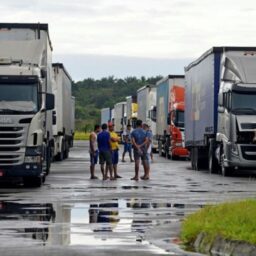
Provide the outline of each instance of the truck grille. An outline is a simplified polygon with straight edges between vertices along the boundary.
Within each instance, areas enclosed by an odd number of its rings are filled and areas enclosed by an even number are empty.
[[[241,126],[242,129],[256,129],[256,123],[242,123]]]
[[[242,155],[244,159],[249,160],[256,160],[256,145],[251,145],[253,146],[241,146]]]
[[[24,156],[24,152],[21,152],[21,148],[24,147],[25,129],[24,127],[19,126],[15,127],[11,127],[7,126],[8,127],[0,127],[0,166],[8,166],[17,165],[21,164]]]

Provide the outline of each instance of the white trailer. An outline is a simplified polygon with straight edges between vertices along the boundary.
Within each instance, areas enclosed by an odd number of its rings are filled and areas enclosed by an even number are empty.
[[[154,152],[158,149],[157,141],[155,137],[156,133],[156,89],[154,85],[147,85],[137,90],[137,97],[138,111],[137,118],[141,120],[149,125],[153,135],[153,140],[152,149]]]
[[[33,186],[40,186],[49,172],[50,168],[52,149],[54,144],[52,130],[52,110],[54,107],[54,96],[52,93],[52,56],[52,48],[48,30],[48,24],[0,23],[0,131],[0,179],[8,178],[10,179],[23,178],[24,185]]]
[[[107,123],[106,124],[111,121],[111,112],[110,108],[104,108],[102,109],[101,110],[101,124]]]
[[[121,135],[123,131],[126,124],[126,117],[127,107],[126,102],[120,102],[116,104],[115,104],[114,108],[115,116],[114,120],[115,130],[117,133]]]
[[[74,126],[74,98],[71,91],[72,87],[72,80],[62,63],[55,63],[52,65],[53,69],[53,79],[54,77],[53,85],[53,92],[55,96],[55,103],[54,116],[55,121],[53,126],[54,144],[54,157],[58,160],[62,160],[68,157],[70,146],[71,148],[73,144]]]

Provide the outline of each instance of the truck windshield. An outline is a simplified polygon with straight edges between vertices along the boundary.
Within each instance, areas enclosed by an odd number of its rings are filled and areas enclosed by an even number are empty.
[[[0,84],[0,114],[4,112],[7,113],[36,113],[38,110],[38,95],[37,91],[38,89],[37,84]]]
[[[254,93],[243,93],[233,92],[232,95],[232,112],[236,114],[256,114],[256,94]]]
[[[177,110],[175,115],[175,119],[174,122],[176,127],[178,127],[183,128],[184,126],[184,111]]]

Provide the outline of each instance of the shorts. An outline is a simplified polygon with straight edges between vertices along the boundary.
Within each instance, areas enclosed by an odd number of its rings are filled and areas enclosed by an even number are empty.
[[[132,148],[132,144],[130,143],[125,143],[124,146],[124,152],[131,152]]]
[[[145,150],[138,151],[137,149],[134,149],[134,159],[135,161],[141,159],[142,161],[146,161],[148,160],[147,153]]]
[[[99,162],[101,165],[106,163],[108,165],[112,165],[112,156],[110,151],[101,151],[103,152],[99,152]]]
[[[119,156],[119,151],[117,150],[113,150],[112,153],[112,164],[114,165],[118,164]]]
[[[96,150],[94,154],[92,153],[90,153],[90,161],[91,165],[93,165],[97,164],[98,160],[99,152],[97,151]]]

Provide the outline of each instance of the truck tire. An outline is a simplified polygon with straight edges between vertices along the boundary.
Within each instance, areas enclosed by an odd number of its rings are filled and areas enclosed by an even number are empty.
[[[43,181],[42,177],[25,177],[24,176],[23,181],[24,186],[30,188],[41,187],[42,183],[43,183]]]
[[[218,161],[217,160],[215,156],[215,141],[214,139],[210,139],[209,142],[209,148],[208,163],[208,167],[209,173],[218,173],[219,169]]]
[[[48,145],[46,152],[46,174],[47,176],[50,172],[52,157],[51,147],[49,146]]]
[[[228,167],[224,166],[224,156],[223,147],[221,147],[221,173],[223,177],[227,177],[232,176],[233,172],[234,172],[234,168],[232,167]]]
[[[64,142],[62,142],[61,152],[58,153],[56,157],[57,162],[58,161],[62,161],[64,158]]]
[[[160,141],[158,141],[158,152],[159,156],[162,156],[162,142]]]

